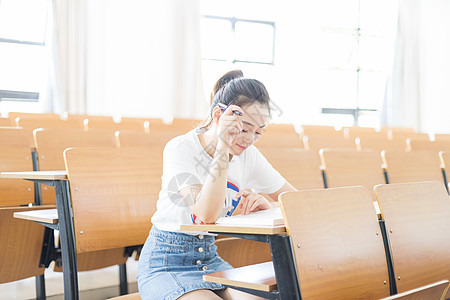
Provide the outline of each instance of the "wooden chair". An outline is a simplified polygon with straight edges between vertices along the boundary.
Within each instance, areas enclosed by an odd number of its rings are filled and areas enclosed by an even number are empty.
[[[179,134],[183,134],[197,127],[201,122],[201,120],[194,119],[174,118],[171,123],[168,124],[164,123],[158,123],[154,122],[149,126],[151,126],[150,130],[159,132],[160,131],[167,131],[176,132]]]
[[[321,136],[304,136],[303,139],[304,148],[307,150],[317,151],[323,148],[344,149],[357,149],[357,146],[354,140],[345,139],[343,135],[335,136],[328,136],[325,135]]]
[[[385,136],[376,135],[374,136],[363,136],[359,137],[356,141],[357,145],[359,145],[359,150],[372,150],[380,152],[383,150],[388,150],[407,151],[407,145],[406,140],[396,139],[392,140]]]
[[[147,148],[116,149],[112,148],[72,148],[64,150],[64,155],[70,186],[77,253],[82,253],[144,244],[151,226],[150,219],[156,209],[156,202],[160,190],[162,169],[160,167],[162,160],[160,153]]]
[[[41,254],[44,241],[44,235],[45,227],[37,223],[14,218],[13,215],[16,212],[30,211],[45,208],[54,208],[54,206],[49,207],[45,206],[25,207],[10,206],[8,207],[0,207],[0,245],[3,245],[0,249],[0,284],[19,280],[31,277],[36,277],[36,299],[45,299],[45,291],[44,276],[45,266],[40,264]],[[42,283],[43,289],[40,287]]]
[[[397,139],[397,134],[399,138],[400,137],[406,135],[414,134],[415,132],[415,130],[413,128],[409,127],[394,127],[385,126],[381,127],[379,132],[383,134],[389,138],[390,140]]]
[[[306,189],[323,188],[324,186],[322,172],[320,168],[320,158],[317,151],[308,151],[301,149],[265,148],[261,148],[260,151],[278,172],[291,184],[298,189]]]
[[[34,131],[35,145],[39,160],[39,171],[50,171],[63,170],[65,169],[63,152],[66,148],[73,147],[116,147],[116,143],[114,133],[112,130],[95,130],[85,131],[81,129],[38,129]],[[56,204],[54,187],[44,185],[42,188],[42,203]]]
[[[411,140],[407,140],[408,148],[411,151],[415,151],[419,150],[432,151],[436,152],[448,150],[450,151],[450,140],[446,141],[447,140],[440,140],[433,141]]]
[[[231,237],[226,237],[216,240],[215,244],[218,248],[217,250],[220,257],[229,263],[235,268],[250,265],[271,261],[272,259],[269,244],[255,241]]]
[[[112,300],[141,300],[139,293],[131,293],[133,294],[129,294],[121,296],[110,298],[107,299]]]
[[[301,136],[310,136],[337,135],[342,136],[342,134],[336,130],[333,126],[319,125],[302,125],[302,129]]]
[[[410,182],[434,180],[443,182],[443,174],[440,165],[440,160],[438,154],[432,151],[413,151],[409,152],[397,151],[383,151],[382,154],[383,162],[387,171],[388,183],[393,183]]]
[[[388,297],[379,300],[444,300],[447,298],[444,298],[445,294],[448,290],[449,286],[449,281],[447,280],[436,282],[436,283],[424,286]]]
[[[12,128],[0,128],[0,172],[33,171],[32,153],[30,147],[29,138],[23,129],[10,127]],[[35,203],[34,183],[29,181],[0,178],[0,206],[4,206],[13,205],[17,206],[22,205],[27,205],[30,203]]]
[[[446,142],[450,142],[450,134],[446,133],[448,134],[435,134],[434,138],[435,138],[434,140],[438,142],[444,141]]]
[[[19,117],[22,119],[32,119],[51,120],[59,120],[61,119],[60,115],[53,113],[34,113],[16,112],[9,112],[8,114],[8,118],[9,118],[11,122],[15,122],[15,119]]]
[[[178,135],[176,132],[172,132],[168,131],[164,132],[160,132],[150,131],[148,134],[143,131],[121,131],[123,130],[115,132],[116,139],[116,143],[120,148],[129,147],[161,147],[162,150],[166,144],[172,139]]]
[[[336,187],[362,185],[370,191],[374,201],[375,197],[372,192],[374,185],[385,183],[385,178],[382,166],[382,160],[379,153],[374,151],[337,150],[327,149],[320,150],[321,161],[326,175],[327,187],[331,188]]]
[[[445,184],[449,187],[450,166],[450,151],[440,151],[439,154],[440,159],[442,168],[443,168],[444,174],[444,176],[446,180]]]
[[[350,127],[342,127],[341,130],[343,133],[345,138],[349,139],[353,139],[357,137],[366,136],[374,136],[378,135],[375,128],[369,127],[365,127],[354,126]]]
[[[146,133],[150,132],[154,124],[159,124],[156,126],[161,126],[165,123],[160,119],[150,118],[144,118],[122,117],[121,120],[120,125],[120,129],[118,130],[125,131],[143,131]]]
[[[346,187],[329,189],[288,192],[280,195],[280,202],[284,217],[287,231],[290,236],[297,267],[297,272],[302,299],[377,299],[388,296],[390,292],[388,270],[382,236],[370,194],[364,187]]]
[[[297,133],[283,133],[269,132],[265,131],[262,135],[258,141],[256,141],[255,146],[259,148],[271,148],[276,147],[280,149],[283,148],[303,148],[303,144],[302,141]]]
[[[450,276],[450,203],[448,194],[442,182],[431,181],[423,182],[381,185],[375,187],[375,191],[386,227],[391,250],[397,288],[400,293],[442,280],[447,280]]]
[[[264,133],[265,134],[283,134],[294,135],[298,135],[294,125],[292,124],[269,123],[265,128]]]
[[[6,127],[15,126],[15,123],[9,122],[11,121],[7,118],[0,118],[0,127]]]

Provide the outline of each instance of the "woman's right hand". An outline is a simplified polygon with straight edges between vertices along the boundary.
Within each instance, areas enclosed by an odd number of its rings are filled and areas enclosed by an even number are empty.
[[[244,113],[242,109],[238,106],[234,105],[230,105],[222,114],[219,119],[218,134],[218,147],[222,142],[221,146],[225,146],[230,148],[233,142],[236,138],[243,130],[243,126],[242,121],[239,115],[233,112],[237,111],[242,114]]]

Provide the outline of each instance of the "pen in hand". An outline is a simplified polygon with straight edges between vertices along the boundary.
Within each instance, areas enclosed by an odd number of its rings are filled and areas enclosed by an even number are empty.
[[[229,107],[227,106],[226,105],[222,103],[218,103],[219,108],[223,111],[224,111]],[[241,112],[237,110],[234,110],[232,111],[234,115],[242,116],[242,113]]]

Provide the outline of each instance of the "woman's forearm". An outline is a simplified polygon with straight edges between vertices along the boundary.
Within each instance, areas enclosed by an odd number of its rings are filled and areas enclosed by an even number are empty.
[[[224,204],[224,200],[226,196],[226,188],[229,159],[229,146],[218,144],[211,166],[204,184],[200,193],[197,198],[195,203],[192,208],[192,212],[205,223],[214,223],[220,214]]]

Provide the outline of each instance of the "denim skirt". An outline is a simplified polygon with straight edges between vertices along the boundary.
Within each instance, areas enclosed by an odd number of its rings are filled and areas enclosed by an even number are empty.
[[[144,300],[150,299],[160,300],[165,300],[176,299],[186,293],[199,289],[220,290],[224,288],[221,284],[212,283],[203,281],[202,276],[205,274],[232,269],[232,266],[219,257],[217,253],[217,248],[214,244],[215,236],[199,235],[195,236],[182,233],[158,230],[155,225],[153,226],[142,250],[139,259],[137,279],[140,296]]]

